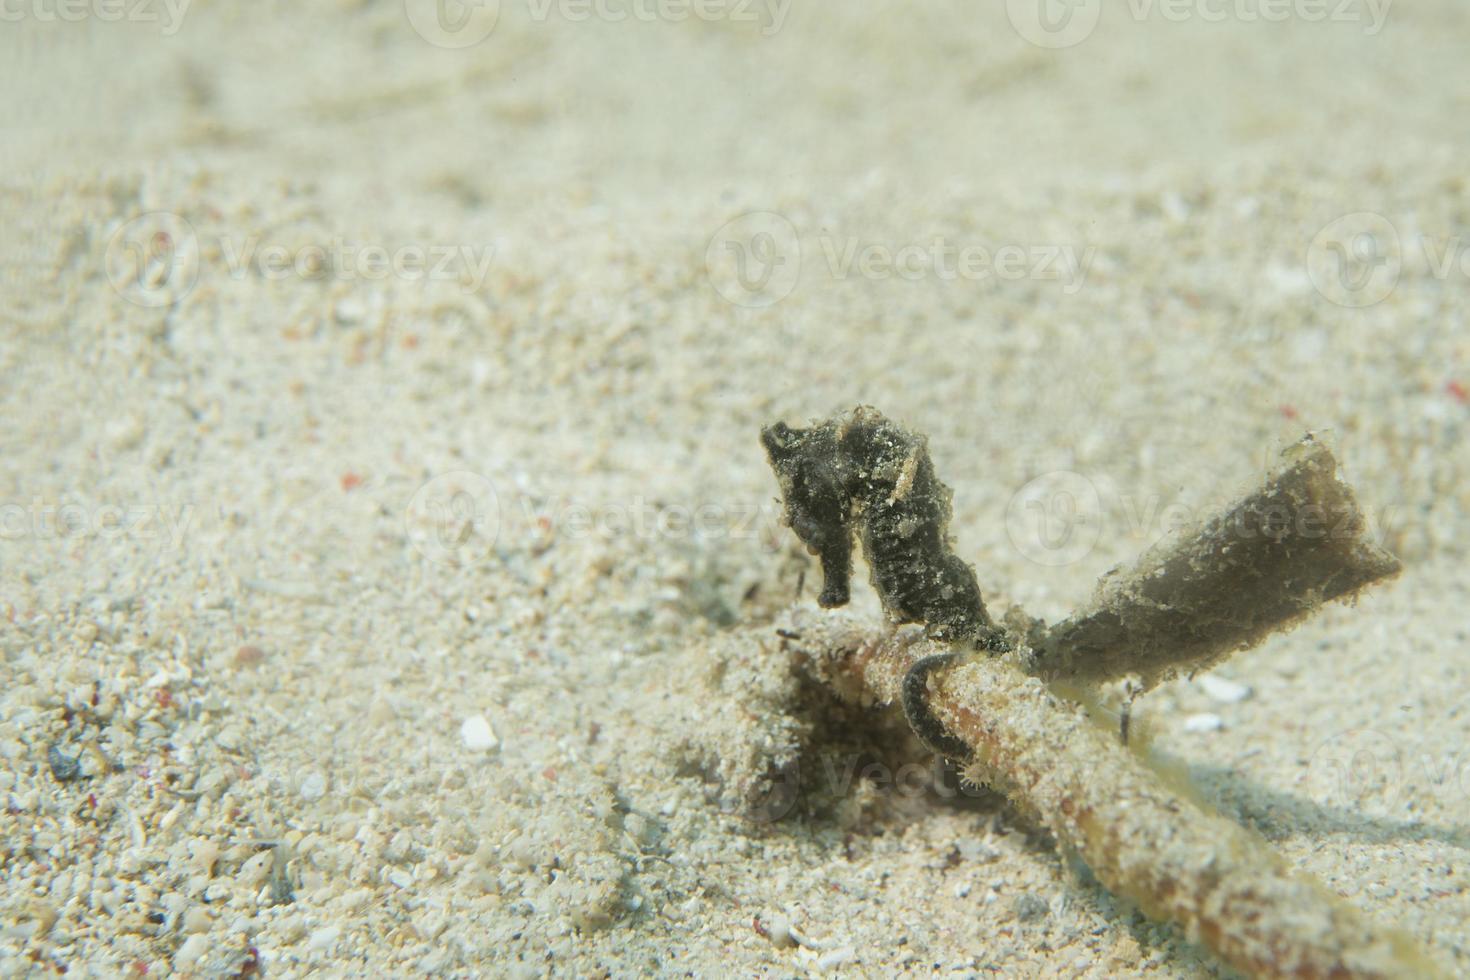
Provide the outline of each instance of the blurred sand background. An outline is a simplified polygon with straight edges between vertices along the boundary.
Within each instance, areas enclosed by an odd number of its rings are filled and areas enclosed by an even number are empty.
[[[1467,604],[1470,234],[1464,59],[1470,13],[1453,0],[1327,6],[1328,20],[1267,22],[1252,4],[1205,5],[1181,20],[1110,3],[1089,32],[1085,1],[1067,34],[1026,38],[1027,5],[855,3],[731,8],[715,18],[611,18],[505,0],[487,37],[461,48],[399,2],[195,3],[173,22],[162,5],[63,20],[44,3],[15,7],[1,30],[0,337],[0,975],[230,975],[258,955],[269,975],[868,975],[1167,976],[1224,974],[1208,953],[1119,905],[1001,804],[919,798],[763,823],[741,815],[677,747],[741,714],[738,693],[700,687],[711,643],[781,606],[793,558],[756,431],[867,402],[927,433],[939,473],[955,490],[954,536],[992,600],[1055,619],[1085,598],[1099,574],[1257,478],[1278,449],[1308,429],[1327,431],[1404,576],[1349,608],[1335,608],[1220,669],[1253,693],[1232,701],[1179,681],[1140,702],[1161,750],[1190,766],[1204,794],[1332,889],[1470,971],[1470,661]],[[370,248],[447,262],[433,273],[374,272]],[[935,240],[976,262],[962,275],[922,259]],[[810,942],[792,949],[760,935],[785,920]],[[83,769],[61,782],[47,758],[53,743]]]

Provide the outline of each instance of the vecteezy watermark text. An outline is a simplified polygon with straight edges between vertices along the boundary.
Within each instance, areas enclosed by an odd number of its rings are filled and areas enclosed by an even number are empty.
[[[540,24],[555,19],[574,24],[592,21],[617,24],[627,22],[676,24],[691,21],[755,26],[762,36],[770,37],[780,31],[790,10],[791,0],[527,0],[524,9],[531,21]],[[404,0],[406,16],[416,33],[433,45],[446,48],[466,48],[487,39],[497,26],[501,11],[500,0]]]
[[[1364,34],[1375,35],[1381,30],[1394,0],[1126,0],[1129,11],[1135,20],[1142,21],[1156,17],[1171,23],[1182,23],[1195,20],[1211,24],[1232,21],[1244,23],[1285,23],[1291,21],[1306,23],[1360,24],[1365,26]]]
[[[1420,812],[1432,801],[1459,807],[1470,795],[1470,752],[1412,741],[1370,728],[1352,728],[1332,734],[1314,749],[1307,770],[1307,788],[1313,797],[1327,804],[1389,815],[1399,812],[1407,805]]]
[[[467,565],[488,559],[503,535],[525,542],[555,538],[567,540],[612,539],[775,540],[782,530],[781,508],[767,498],[747,501],[655,501],[638,494],[624,500],[575,500],[559,495],[520,493],[502,498],[489,478],[470,471],[453,471],[436,476],[418,488],[404,510],[405,530],[412,545],[427,558],[438,563]]]
[[[157,211],[138,215],[114,229],[102,260],[108,280],[120,294],[135,304],[154,308],[172,305],[188,293],[211,263],[219,264],[225,276],[238,281],[253,276],[273,282],[293,278],[305,280],[380,281],[392,278],[413,282],[437,281],[456,284],[467,294],[482,289],[496,255],[492,245],[464,243],[411,243],[392,245],[351,241],[341,235],[322,241],[288,244],[266,240],[263,236],[222,234],[212,239],[203,239],[186,219],[171,212]]]
[[[790,0],[526,0],[532,19],[542,23],[554,13],[562,19],[574,23],[595,20],[616,23],[632,20],[643,23],[663,22],[676,23],[692,20],[759,25],[760,32],[767,37],[781,30],[790,8]]]
[[[825,236],[819,240],[828,269],[834,278],[842,281],[852,276],[872,280],[895,278],[912,282],[930,278],[946,282],[958,280],[981,282],[992,278],[1002,281],[1034,280],[1060,282],[1065,295],[1072,295],[1081,289],[1097,249],[1094,245],[1079,249],[1072,245],[1003,245],[993,248],[977,244],[960,245],[938,236],[923,244],[913,243],[898,246]]]
[[[1244,24],[1297,22],[1306,24],[1359,25],[1368,37],[1381,32],[1394,0],[1128,0],[1122,4],[1101,0],[1006,0],[1007,16],[1018,35],[1041,48],[1060,49],[1080,44],[1093,34],[1106,10],[1109,17],[1123,16],[1137,23],[1156,21],[1178,24],[1191,22],[1213,24],[1231,22]]]
[[[278,281],[290,278],[380,281],[391,277],[409,281],[433,280],[466,283],[472,291],[483,284],[494,258],[493,248],[466,244],[402,245],[390,249],[384,245],[351,243],[339,237],[324,244],[311,244],[293,247],[279,244],[262,244],[257,237],[225,238],[219,242],[227,271],[232,278],[242,279],[251,272],[265,279]]]
[[[1453,279],[1470,281],[1470,245],[1460,233],[1401,235],[1398,226],[1385,215],[1371,211],[1359,211],[1333,218],[1318,231],[1307,248],[1306,267],[1309,278],[1320,295],[1338,305],[1353,308],[1371,307],[1391,296],[1406,271],[1444,282]]]
[[[172,37],[180,28],[192,0],[0,0],[0,21],[13,23],[28,20],[44,23],[60,22],[77,23],[86,20],[94,20],[102,22],[157,23],[163,36]]]
[[[1247,541],[1258,538],[1281,540],[1289,537],[1297,540],[1350,539],[1365,531],[1379,540],[1398,526],[1401,508],[1390,503],[1373,510],[1333,509],[1309,502],[1288,510],[1284,504],[1246,510],[1193,505],[1153,494],[1104,493],[1094,481],[1069,469],[1040,474],[1023,485],[1009,499],[1004,524],[1012,545],[1033,563],[1050,567],[1069,565],[1087,557],[1097,545],[1107,525],[1118,535],[1153,543],[1167,535],[1195,530],[1213,537]]]
[[[155,541],[166,540],[171,547],[178,548],[193,519],[194,509],[190,503],[173,507],[156,504],[100,504],[62,503],[34,496],[28,503],[0,502],[0,541],[45,540],[91,538],[110,540],[125,538]]]
[[[1067,296],[1082,289],[1098,248],[1067,243],[989,243],[958,241],[939,234],[920,241],[875,241],[856,236],[828,233],[816,237],[816,250],[805,249],[793,223],[777,212],[761,211],[744,214],[726,223],[714,234],[706,249],[706,272],[719,294],[733,304],[755,308],[773,305],[791,293],[798,283],[806,258],[821,259],[820,266],[832,280],[965,282],[970,283],[1031,281],[1056,282]]]

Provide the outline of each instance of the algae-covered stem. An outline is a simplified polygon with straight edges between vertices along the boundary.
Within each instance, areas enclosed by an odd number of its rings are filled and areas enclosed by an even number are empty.
[[[1400,561],[1367,539],[1368,524],[1349,486],[1338,475],[1335,457],[1324,443],[1310,436],[1286,450],[1280,465],[1257,489],[1187,533],[1167,538],[1128,567],[1107,574],[1087,606],[1043,634],[1026,668],[1048,678],[1097,682],[1132,675],[1142,691],[1181,673],[1195,673],[1307,617],[1326,601],[1349,598],[1368,585],[1399,573]]]
[[[1305,875],[1296,874],[1255,835],[1192,800],[1185,790],[1172,788],[1135,755],[1119,745],[1113,732],[1094,725],[1081,706],[1055,694],[1042,680],[1025,674],[1013,655],[977,658],[929,677],[929,709],[973,755],[969,775],[986,780],[1053,832],[1059,844],[1077,853],[1107,889],[1134,902],[1149,916],[1176,923],[1230,964],[1255,976],[1362,978],[1448,976],[1400,931],[1377,925]],[[844,698],[861,704],[896,703],[909,670],[916,663],[951,649],[947,643],[917,634],[872,629],[850,614],[819,613],[809,607],[794,609],[782,627],[800,635],[811,673]]]
[[[1076,682],[1135,674],[1146,687],[1178,672],[1204,668],[1301,617],[1327,599],[1345,596],[1398,569],[1397,561],[1363,540],[1364,523],[1329,451],[1309,440],[1290,451],[1283,469],[1220,518],[1147,556],[1134,570],[1106,579],[1091,607],[1049,632],[1038,625],[1010,638],[988,617],[971,568],[948,550],[949,491],[935,476],[924,440],[869,408],[860,408],[803,431],[776,423],[761,438],[784,493],[788,522],[824,565],[823,607],[847,603],[853,530],[858,529],[876,589],[891,622],[924,624],[923,633],[867,633],[849,617],[796,610],[786,628],[801,635],[812,673],[847,700],[901,704],[920,738],[938,751],[968,759],[970,776],[997,786],[1085,860],[1105,887],[1136,902],[1147,914],[1178,923],[1230,963],[1258,975],[1310,977],[1436,976],[1443,972],[1402,933],[1375,925],[1308,877],[1296,875],[1257,838],[1177,790],[1090,720],[1083,706],[1043,680]],[[1338,518],[1336,537],[1320,530],[1327,517]]]

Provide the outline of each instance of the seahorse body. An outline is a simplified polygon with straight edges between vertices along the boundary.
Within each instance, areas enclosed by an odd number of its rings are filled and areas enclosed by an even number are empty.
[[[1001,634],[987,615],[973,569],[950,550],[947,529],[951,514],[951,491],[936,477],[924,437],[906,429],[869,407],[861,406],[807,429],[794,429],[779,421],[762,430],[762,442],[782,489],[788,524],[822,563],[823,587],[818,602],[825,607],[841,606],[849,601],[853,534],[856,529],[871,571],[871,580],[890,619],[896,623],[922,623],[936,636],[994,644]]]

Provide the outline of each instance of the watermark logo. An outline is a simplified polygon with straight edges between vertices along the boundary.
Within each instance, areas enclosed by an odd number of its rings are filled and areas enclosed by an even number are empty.
[[[404,515],[405,529],[408,539],[419,553],[434,563],[466,567],[483,561],[491,555],[500,529],[500,507],[493,485],[485,476],[469,471],[452,471],[436,477],[420,487],[409,502]]]
[[[709,242],[706,252],[706,270],[711,282],[722,297],[732,304],[749,308],[761,308],[773,305],[791,293],[799,279],[801,266],[801,245],[795,226],[782,215],[768,211],[756,211],[745,214],[728,222],[720,228]]]
[[[1470,793],[1470,756],[1452,742],[1408,740],[1367,727],[1342,730],[1323,741],[1312,754],[1303,784],[1310,797],[1321,804],[1387,818],[1401,816],[1406,809],[1418,814],[1436,804],[1459,808]]]
[[[405,0],[405,14],[411,26],[420,37],[434,46],[447,49],[460,49],[470,47],[484,41],[495,29],[500,13],[500,0]]]
[[[1007,534],[1014,547],[1034,563],[1051,568],[1078,562],[1091,552],[1100,537],[1103,519],[1101,497],[1095,485],[1083,475],[1070,471],[1052,471],[1030,480],[1011,497],[1006,510],[1005,521]]]
[[[1386,809],[1399,801],[1402,792],[1405,768],[1405,755],[1394,740],[1381,732],[1362,728],[1342,731],[1323,742],[1312,754],[1307,773],[1307,789],[1313,799],[1334,805],[1358,809],[1369,803],[1376,809]]]
[[[1325,225],[1313,238],[1307,252],[1307,271],[1314,286],[1323,297],[1341,306],[1359,308],[1379,303],[1391,294],[1399,281],[1402,268],[1400,238],[1394,225],[1381,214],[1365,211],[1342,216]]]
[[[783,819],[789,815],[795,807],[801,795],[801,773],[799,763],[794,761],[777,770],[754,788],[751,798],[746,801],[745,817],[756,823],[772,823]]]
[[[1319,294],[1333,303],[1350,308],[1363,308],[1382,302],[1396,290],[1406,270],[1444,283],[1455,277],[1470,282],[1470,245],[1461,234],[1439,233],[1400,234],[1399,226],[1418,227],[1412,218],[1402,219],[1399,225],[1385,215],[1369,210],[1336,217],[1317,232],[1306,250],[1306,272]]]
[[[1013,28],[1025,40],[1041,48],[1060,49],[1075,46],[1090,37],[1101,18],[1102,0],[1006,0],[1006,13]]]
[[[163,211],[155,211],[138,215],[120,226],[109,239],[103,258],[106,277],[116,291],[128,301],[144,307],[159,308],[172,305],[192,288],[199,276],[200,258],[199,242],[191,224],[179,215]]]

